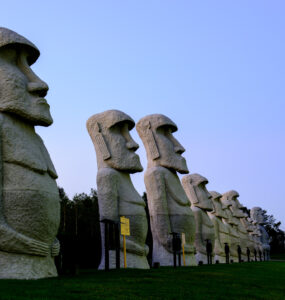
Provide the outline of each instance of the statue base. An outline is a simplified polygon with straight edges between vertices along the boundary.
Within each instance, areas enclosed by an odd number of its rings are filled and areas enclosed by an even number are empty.
[[[149,265],[146,256],[141,256],[131,253],[127,252],[126,255],[126,260],[127,268],[145,269],[149,269]],[[116,267],[116,251],[114,250],[109,250],[109,268],[111,269],[115,269]],[[124,255],[123,251],[120,251],[120,268],[124,268]],[[105,269],[105,257],[106,256],[102,255],[102,259],[98,269],[103,270]]]
[[[0,279],[38,279],[52,277],[56,277],[58,276],[56,268],[54,262],[54,258],[50,256],[46,257],[35,256],[22,254],[11,253],[0,251]]]
[[[173,266],[174,264],[173,257],[173,253],[168,252],[164,247],[155,240],[153,240],[153,255],[152,260],[153,264],[158,262],[159,264],[160,262],[160,266]],[[197,266],[196,258],[195,257],[194,253],[185,253],[185,265],[188,266]],[[181,252],[181,266],[183,266],[183,256]],[[176,265],[178,266],[178,254],[177,257],[177,261]]]

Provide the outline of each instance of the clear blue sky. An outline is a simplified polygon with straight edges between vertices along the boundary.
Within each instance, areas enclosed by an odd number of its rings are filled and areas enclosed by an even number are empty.
[[[28,38],[38,46],[42,53],[40,58],[33,68],[51,86],[47,99],[51,106],[54,123],[50,128],[36,128],[44,140],[59,174],[58,184],[64,188],[70,197],[79,192],[89,192],[91,187],[96,188],[96,158],[94,149],[85,127],[86,120],[93,114],[109,109],[118,109],[127,113],[137,121],[146,114],[159,113],[167,115],[177,123],[179,130],[175,135],[186,148],[185,156],[191,173],[200,173],[209,179],[208,189],[222,193],[235,188],[240,194],[240,201],[249,207],[261,206],[283,223],[285,230],[285,193],[284,189],[285,151],[285,58],[285,2],[281,0],[237,0],[181,1],[165,0],[37,1],[11,1],[2,1],[0,13],[1,26],[14,30]],[[143,173],[133,175],[134,184],[140,193],[144,192]],[[142,162],[146,168],[145,151],[137,133],[133,130],[133,137],[141,146],[138,151]]]

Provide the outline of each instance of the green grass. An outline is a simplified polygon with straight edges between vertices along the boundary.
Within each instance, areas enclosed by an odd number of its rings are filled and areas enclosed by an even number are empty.
[[[72,277],[64,276],[63,277],[33,281],[0,280],[0,300],[29,299],[124,299],[243,299],[285,299],[285,262],[254,262],[252,263],[247,263],[227,265],[217,265],[194,267],[184,267],[175,269],[169,267],[147,270],[113,270],[108,272],[102,271],[83,271],[77,276]]]

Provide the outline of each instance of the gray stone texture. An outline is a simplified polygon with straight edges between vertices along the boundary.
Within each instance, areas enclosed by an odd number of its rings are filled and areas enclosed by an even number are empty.
[[[182,184],[188,198],[191,204],[191,208],[193,212],[195,220],[196,229],[195,234],[195,241],[196,255],[195,255],[197,263],[201,261],[205,264],[207,264],[207,252],[206,248],[207,240],[211,242],[213,250],[215,246],[215,233],[214,226],[212,222],[207,213],[208,212],[213,210],[213,205],[211,200],[212,196],[208,191],[206,187],[208,180],[204,177],[198,174],[193,174],[189,175],[185,175],[182,179]]]
[[[230,248],[231,248],[230,226],[228,224],[225,220],[229,218],[228,217],[225,210],[227,207],[222,205],[221,200],[222,194],[215,191],[211,191],[210,193],[212,197],[213,211],[207,212],[214,226],[215,234],[214,261],[219,261],[219,263],[226,263],[225,244],[227,243]]]
[[[54,258],[59,252],[59,243],[56,238],[60,220],[60,210],[58,189],[55,181],[57,175],[47,150],[41,138],[35,132],[35,125],[47,126],[51,125],[53,121],[49,110],[49,106],[45,99],[49,87],[34,73],[30,67],[37,59],[40,51],[30,42],[16,33],[6,28],[0,28],[0,161],[1,174],[0,187],[0,278],[27,279],[34,279],[57,276],[57,272],[54,263]]]
[[[251,217],[255,223],[259,234],[259,248],[261,248],[261,251],[267,251],[269,256],[270,248],[270,241],[269,236],[265,229],[263,225],[264,223],[264,218],[262,208],[258,207],[253,207],[250,212],[251,216]]]
[[[99,204],[100,220],[108,219],[116,222],[120,222],[120,217],[124,216],[130,219],[130,236],[126,236],[127,264],[127,268],[138,268],[145,269],[149,268],[147,260],[148,248],[145,243],[148,228],[145,210],[145,203],[134,187],[130,178],[130,174],[143,171],[139,157],[135,152],[139,146],[132,138],[129,131],[133,128],[135,124],[132,118],[121,111],[115,110],[109,110],[90,117],[87,122],[87,129],[94,145],[96,153],[98,170],[97,177],[98,200]],[[101,223],[102,253],[102,259],[99,268],[103,270],[105,263],[104,234],[104,225]],[[115,268],[115,251],[110,249],[110,268]],[[123,241],[121,235],[121,266],[123,266]]]
[[[185,257],[186,265],[196,265],[194,254],[195,224],[194,216],[191,210],[189,201],[178,177],[177,172],[184,174],[189,173],[185,160],[181,155],[185,150],[172,134],[177,130],[176,124],[166,116],[159,114],[153,114],[143,118],[138,122],[136,127],[146,149],[148,164],[144,177],[147,194],[153,240],[153,263],[158,262],[163,266],[173,265],[173,256],[171,243],[172,239],[171,233],[185,233],[186,244],[185,245]]]

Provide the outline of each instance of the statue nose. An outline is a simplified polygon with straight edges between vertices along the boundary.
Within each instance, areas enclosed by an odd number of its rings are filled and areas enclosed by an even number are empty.
[[[180,145],[174,147],[174,151],[179,154],[181,154],[185,152],[185,149]]]
[[[35,94],[41,97],[45,97],[46,96],[49,89],[48,85],[44,82],[43,81],[39,81],[37,82],[29,82],[27,87],[29,92],[33,94]]]
[[[130,150],[136,151],[139,147],[139,145],[134,141],[130,141],[126,143],[127,148]]]

